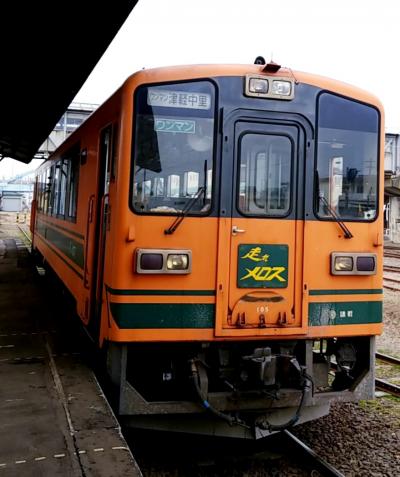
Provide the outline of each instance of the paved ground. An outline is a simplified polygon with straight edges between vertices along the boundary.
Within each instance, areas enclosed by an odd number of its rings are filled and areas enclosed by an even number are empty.
[[[120,432],[119,426],[104,397],[92,373],[84,363],[80,341],[77,337],[76,328],[71,334],[71,323],[63,320],[62,311],[55,312],[54,294],[46,281],[34,273],[28,254],[21,241],[10,238],[19,234],[15,224],[5,223],[0,213],[0,476],[14,477],[37,476],[49,477],[80,476],[141,476],[140,472]]]

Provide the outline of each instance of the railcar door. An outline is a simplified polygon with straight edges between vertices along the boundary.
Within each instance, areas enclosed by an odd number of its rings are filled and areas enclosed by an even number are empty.
[[[301,218],[303,208],[302,173],[304,169],[305,133],[301,125],[293,121],[269,121],[265,119],[237,118],[230,121],[224,129],[224,148],[221,172],[221,201],[219,239],[219,265],[218,269],[216,335],[223,336],[272,336],[305,333],[305,324],[302,320],[302,276],[303,222]],[[234,181],[226,181],[231,176]]]
[[[95,225],[95,229],[93,237],[94,249],[94,257],[92,273],[92,279],[90,285],[90,317],[88,329],[94,339],[98,338],[100,330],[100,325],[103,297],[103,288],[104,266],[107,234],[109,230],[110,213],[109,192],[113,166],[113,145],[114,135],[113,126],[109,125],[100,131],[99,142],[99,155],[97,175],[98,179],[97,193],[95,197],[95,205],[96,215],[94,219]]]

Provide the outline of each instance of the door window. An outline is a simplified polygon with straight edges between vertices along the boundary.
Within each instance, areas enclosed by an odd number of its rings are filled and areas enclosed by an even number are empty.
[[[292,142],[287,136],[247,133],[240,138],[240,166],[238,200],[238,210],[245,215],[258,216],[286,216],[289,212],[290,206],[292,154]]]

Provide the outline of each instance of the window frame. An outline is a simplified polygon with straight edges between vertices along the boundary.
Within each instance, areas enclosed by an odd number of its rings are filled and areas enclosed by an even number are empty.
[[[294,189],[296,188],[296,184],[294,184],[294,161],[297,148],[296,147],[297,144],[290,134],[286,134],[283,129],[280,133],[265,131],[258,131],[250,129],[246,131],[242,131],[237,139],[236,172],[235,200],[234,201],[236,210],[241,216],[262,219],[284,219],[291,215],[293,208],[293,203]],[[242,154],[242,148],[241,146],[243,137],[251,134],[272,137],[283,137],[288,139],[290,143],[290,171],[289,178],[290,176],[289,191],[289,206],[285,214],[267,214],[265,213],[261,214],[247,213],[242,210],[239,205],[240,191],[241,160]],[[257,203],[255,197],[256,191],[253,191],[252,197],[255,204]]]
[[[381,213],[380,208],[380,183],[382,171],[381,170],[381,136],[382,120],[380,111],[375,105],[361,101],[357,99],[333,92],[329,90],[321,90],[317,96],[315,105],[316,109],[315,134],[314,162],[313,169],[313,195],[312,199],[314,216],[317,220],[325,222],[337,222],[338,218],[342,222],[368,223],[372,223],[379,219]],[[376,112],[377,116],[377,130],[376,134],[377,138],[376,151],[376,211],[375,216],[371,219],[343,217],[339,214],[337,218],[331,216],[323,217],[318,213],[319,205],[319,197],[316,195],[319,189],[318,168],[318,149],[320,126],[319,127],[320,114],[320,110],[319,106],[321,97],[326,94],[335,97],[339,98],[358,104],[365,106]]]
[[[210,206],[207,211],[195,213],[191,211],[184,214],[190,217],[203,217],[213,215],[216,205],[216,189],[220,186],[217,183],[217,171],[218,127],[219,123],[218,110],[218,85],[210,78],[206,78],[202,77],[175,81],[166,81],[154,83],[143,83],[137,86],[133,93],[133,103],[131,140],[130,167],[129,204],[129,208],[135,215],[142,216],[153,216],[172,217],[181,215],[181,211],[173,212],[139,211],[134,206],[134,185],[135,173],[136,151],[136,134],[138,111],[138,96],[142,88],[148,89],[154,87],[167,88],[172,85],[175,86],[199,83],[207,83],[211,85],[212,89],[211,107],[210,110],[212,115],[210,117],[213,121],[213,132],[212,139],[213,143],[210,158],[212,162],[212,173],[211,177],[212,191],[211,196],[207,196],[210,200]],[[168,194],[168,175],[164,179],[164,194]],[[206,176],[207,184],[208,180]]]

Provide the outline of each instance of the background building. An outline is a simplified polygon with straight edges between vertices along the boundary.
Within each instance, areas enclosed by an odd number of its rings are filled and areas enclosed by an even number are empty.
[[[18,212],[30,209],[31,202],[32,202],[35,177],[35,170],[42,161],[37,160],[45,160],[66,138],[70,134],[97,108],[98,105],[78,103],[73,103],[67,110],[57,123],[50,135],[42,145],[34,157],[37,161],[33,161],[27,171],[7,180],[0,181],[0,211]]]
[[[386,133],[385,138],[385,185],[384,192],[385,196],[384,205],[384,228],[385,238],[396,243],[400,243],[400,152],[399,148],[400,144],[400,134],[396,133]]]

